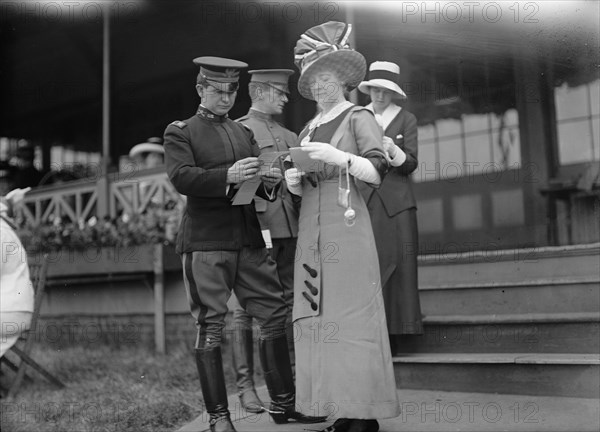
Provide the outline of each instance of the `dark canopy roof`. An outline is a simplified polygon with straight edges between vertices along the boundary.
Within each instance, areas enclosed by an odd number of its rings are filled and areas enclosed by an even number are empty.
[[[458,115],[462,112],[501,112],[514,104],[515,81],[513,67],[515,61],[525,59],[542,62],[556,86],[565,81],[572,85],[597,79],[600,47],[598,36],[598,2],[537,2],[519,3],[489,2],[501,6],[500,15],[495,7],[483,3],[475,9],[453,9],[442,2],[432,2],[422,11],[422,2],[239,2],[227,1],[201,2],[180,0],[165,2],[141,0],[136,2],[114,2],[111,7],[111,155],[126,154],[131,146],[149,136],[160,136],[168,122],[192,116],[198,101],[194,88],[196,71],[191,59],[203,55],[225,56],[248,62],[252,68],[294,68],[292,51],[298,36],[309,27],[328,20],[352,20],[355,24],[356,48],[364,54],[369,63],[375,60],[393,60],[401,66],[403,87],[409,94],[408,105],[422,123],[439,117]],[[47,144],[57,142],[76,146],[80,150],[99,151],[101,146],[102,42],[102,20],[97,8],[82,2],[67,9],[51,9],[52,2],[0,2],[0,47],[3,65],[0,74],[0,136],[31,138]],[[291,80],[292,95],[284,121],[297,131],[315,110],[312,103],[303,100],[295,90],[296,73]],[[230,114],[233,118],[243,115],[250,104],[245,88],[249,77],[242,75],[239,102]]]

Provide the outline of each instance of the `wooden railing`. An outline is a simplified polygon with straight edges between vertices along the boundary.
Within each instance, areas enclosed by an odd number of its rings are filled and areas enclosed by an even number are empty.
[[[36,224],[51,222],[56,218],[68,219],[73,222],[88,221],[93,216],[100,218],[107,216],[114,217],[124,213],[133,214],[145,212],[150,206],[158,206],[163,207],[170,202],[178,203],[184,198],[177,192],[169,181],[163,167],[141,171],[126,173],[113,173],[105,177],[85,179],[54,185],[35,188],[26,195],[22,204],[15,209],[15,218]]]
[[[179,208],[184,199],[174,188],[169,181],[163,167],[136,172],[116,173],[94,179],[86,179],[54,185],[35,188],[26,195],[22,204],[15,208],[15,218],[24,223],[34,224],[53,223],[58,218],[62,222],[84,223],[94,217],[101,219],[108,215],[112,218],[125,214],[141,214],[152,208]],[[67,283],[76,284],[88,283],[90,279],[98,283],[100,273],[105,274],[107,281],[140,279],[146,283],[152,284],[154,294],[155,348],[158,353],[164,353],[166,345],[165,327],[164,276],[165,262],[175,259],[174,251],[166,249],[162,243],[151,245],[153,253],[137,257],[132,263],[126,263],[126,270],[116,268],[114,260],[109,270],[102,266],[103,262],[95,260],[91,269],[85,266],[74,266],[71,262],[67,262],[67,271],[59,258],[50,266],[54,274],[48,281],[64,287]],[[81,275],[82,267],[92,275],[91,279]],[[66,257],[72,255],[59,253],[57,257]],[[82,260],[87,265],[89,260]]]

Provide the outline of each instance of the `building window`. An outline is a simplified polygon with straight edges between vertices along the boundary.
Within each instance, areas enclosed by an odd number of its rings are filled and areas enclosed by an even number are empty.
[[[559,157],[559,163],[563,165],[600,160],[600,79],[594,82],[576,87],[568,87],[566,83],[555,90],[555,99]]]
[[[482,174],[519,168],[521,163],[518,115],[516,109],[510,109],[500,116],[491,113],[483,114],[463,114],[460,119],[441,119],[432,124],[419,127],[419,167],[412,175],[415,182],[422,182],[438,180],[446,180],[471,175]]]

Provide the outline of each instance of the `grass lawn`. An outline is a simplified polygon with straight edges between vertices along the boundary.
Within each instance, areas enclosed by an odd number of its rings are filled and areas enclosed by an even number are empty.
[[[41,344],[32,355],[67,386],[63,389],[56,389],[33,371],[34,381],[25,381],[15,399],[1,399],[1,432],[69,432],[118,432],[173,431],[189,422],[201,413],[202,397],[192,347],[171,348],[167,355],[156,355],[147,347],[131,347],[115,349],[105,345],[95,346],[91,348],[71,347],[58,350]],[[223,351],[224,366],[229,394],[236,393],[234,375],[232,370],[230,345],[226,344]],[[257,385],[263,384],[262,376],[257,376]],[[3,370],[7,378],[12,372]]]

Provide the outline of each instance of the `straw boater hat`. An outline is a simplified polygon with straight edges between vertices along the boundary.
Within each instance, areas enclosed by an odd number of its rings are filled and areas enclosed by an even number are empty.
[[[368,81],[364,81],[359,84],[358,89],[363,93],[370,94],[370,87],[376,87],[383,88],[394,92],[394,98],[399,99],[406,99],[407,97],[405,93],[399,86],[400,70],[399,66],[394,63],[386,61],[374,61],[369,68]]]
[[[295,62],[301,73],[298,85],[298,89],[301,95],[307,99],[314,100],[309,83],[311,78],[315,73],[325,70],[334,72],[342,82],[350,88],[354,88],[363,80],[366,73],[366,61],[363,56],[348,45],[348,40],[353,25],[331,21],[314,27],[303,33],[297,42],[294,50]]]
[[[130,158],[133,158],[144,153],[157,153],[164,154],[164,148],[162,145],[162,139],[158,137],[150,137],[146,142],[138,144],[131,148],[129,155]]]

